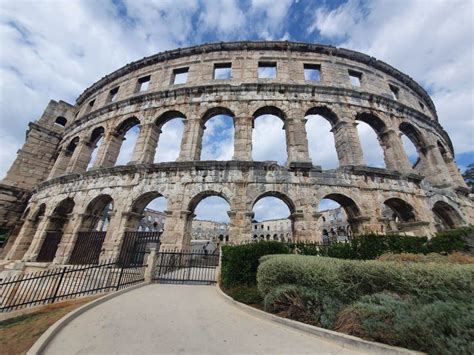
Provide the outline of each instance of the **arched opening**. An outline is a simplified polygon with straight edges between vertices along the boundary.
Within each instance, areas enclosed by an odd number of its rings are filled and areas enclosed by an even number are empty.
[[[412,125],[408,123],[404,122],[400,124],[399,129],[402,134],[402,142],[404,146],[406,154],[414,169],[417,170],[421,169],[421,159],[424,158],[426,151],[426,145],[424,141],[420,132]]]
[[[287,149],[287,139],[284,126],[285,117],[282,111],[275,107],[269,106],[258,109],[253,116],[254,127],[252,133],[252,159],[255,161],[276,161],[281,165],[285,164],[288,158]]]
[[[96,197],[89,203],[82,218],[80,229],[70,258],[68,263],[75,264],[96,264],[99,260],[100,255],[104,252],[102,247],[111,218],[113,214],[113,200],[111,196],[104,194]]]
[[[185,115],[178,111],[168,111],[158,118],[155,123],[158,127],[157,138],[158,142],[154,157],[154,163],[176,161],[180,153],[181,143],[183,135]]]
[[[58,203],[58,204],[49,218],[45,233],[45,237],[36,260],[39,262],[50,262],[54,259],[60,242],[62,238],[65,226],[69,220],[69,215],[72,211],[75,204],[73,198],[67,198]]]
[[[63,128],[67,123],[67,119],[65,117],[61,116],[57,117],[55,121],[55,125],[59,126]]]
[[[119,151],[115,165],[125,165],[132,160],[133,156],[134,149],[140,132],[140,128],[139,126],[140,122],[136,117],[131,117],[120,124],[116,131],[121,142],[120,146],[118,147]]]
[[[162,233],[164,229],[164,225],[166,218],[165,212],[167,207],[167,202],[166,198],[156,191],[148,192],[140,196],[133,204],[127,227],[128,231],[137,231],[142,232],[146,231]]]
[[[22,240],[20,244],[13,249],[11,251],[8,255],[8,260],[21,260],[27,251],[31,244],[40,223],[44,217],[46,208],[46,205],[43,203],[36,208],[32,213],[25,214],[26,221],[25,221],[20,232],[22,236]]]
[[[337,123],[337,118],[335,114],[327,108],[323,107],[315,107],[307,111],[305,117],[307,120],[305,125],[307,134],[309,155],[314,165],[319,165],[324,169],[333,169],[339,167],[339,161],[336,149],[334,135],[332,131],[333,126]]]
[[[362,149],[365,162],[367,166],[382,168],[386,167],[384,151],[379,137],[386,130],[386,126],[381,119],[371,114],[365,113],[356,115],[357,129]]]
[[[292,240],[293,232],[293,224],[291,219],[291,215],[294,211],[294,206],[292,201],[285,195],[275,192],[268,192],[259,196],[254,203],[252,208],[254,213],[254,223],[265,223],[265,230],[268,234],[263,238],[271,239],[271,234],[284,234],[288,235],[288,241]]]
[[[93,166],[97,158],[97,153],[100,146],[103,142],[104,132],[104,128],[102,127],[97,127],[92,131],[90,139],[90,143],[92,151],[91,152],[91,157],[88,164],[87,169],[88,170],[90,170]]]
[[[407,231],[405,224],[410,222],[414,222],[416,219],[415,211],[412,206],[403,200],[398,198],[392,198],[385,200],[382,209],[382,217],[385,222],[385,229],[388,233],[393,232]]]
[[[231,160],[234,154],[234,115],[230,110],[223,108],[213,108],[206,113],[203,118],[204,125],[205,128],[202,140],[201,160]]]
[[[350,198],[342,194],[335,193],[326,195],[319,203],[317,210],[321,215],[321,226],[323,241],[323,243],[342,242],[353,239],[354,234],[355,236],[360,228],[358,218],[361,214],[359,209],[355,202]],[[333,232],[339,230],[340,233]]]
[[[463,225],[463,220],[459,213],[451,206],[447,203],[443,201],[439,201],[434,204],[432,210],[434,214],[436,225],[436,229],[439,231],[447,230],[457,228]]]
[[[199,194],[192,199],[189,206],[190,215],[189,215],[186,234],[191,236],[191,245],[200,244],[204,241],[209,243],[206,247],[207,252],[213,252],[217,247],[213,240],[225,242],[224,236],[229,234],[229,224],[230,220],[228,214],[230,210],[230,205],[226,197],[221,193],[214,191],[206,191]]]
[[[79,142],[79,137],[74,137],[66,147],[65,154],[70,157],[74,152],[77,147],[77,146]]]

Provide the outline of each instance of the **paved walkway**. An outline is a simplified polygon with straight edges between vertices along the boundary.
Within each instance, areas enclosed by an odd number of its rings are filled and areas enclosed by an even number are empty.
[[[134,290],[112,299],[85,312],[61,330],[46,349],[45,354],[154,354],[158,353],[189,354],[335,354],[356,354],[360,352],[343,348],[334,342],[301,332],[274,322],[253,317],[225,301],[213,286],[168,285],[154,284]]]

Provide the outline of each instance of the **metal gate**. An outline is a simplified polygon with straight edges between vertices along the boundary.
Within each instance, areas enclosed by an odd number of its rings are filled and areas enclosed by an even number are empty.
[[[153,246],[157,246],[160,240],[161,232],[126,232],[123,241],[119,258],[119,263],[126,265],[130,265],[139,266],[143,264],[145,256],[149,250],[148,249]]]
[[[90,232],[79,232],[73,251],[69,260],[69,264],[81,265],[90,264],[96,264],[99,262],[99,258],[102,251],[102,246],[105,240],[106,232],[104,231],[92,231]]]
[[[44,240],[36,261],[41,262],[49,262],[53,261],[63,234],[61,230],[60,232],[54,231],[48,231]]]
[[[196,251],[159,251],[156,266],[154,272],[154,281],[161,283],[184,284],[212,284],[216,283],[217,273],[217,268],[219,264],[219,251],[217,250],[211,253],[202,250]]]

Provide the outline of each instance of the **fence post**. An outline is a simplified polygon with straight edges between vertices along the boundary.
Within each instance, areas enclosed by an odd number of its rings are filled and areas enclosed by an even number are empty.
[[[125,266],[125,263],[122,263],[120,272],[116,288],[116,292],[117,291],[119,290],[122,278]]]
[[[59,293],[60,286],[64,277],[65,273],[67,269],[67,267],[64,267],[62,270],[58,284],[55,290],[55,292],[52,299],[51,303],[54,303],[57,297],[58,291]]]
[[[152,247],[150,248],[150,252],[147,258],[147,266],[145,270],[144,277],[146,283],[151,283],[153,279],[154,273],[158,259],[158,255],[160,247],[159,248],[159,244],[158,247]]]

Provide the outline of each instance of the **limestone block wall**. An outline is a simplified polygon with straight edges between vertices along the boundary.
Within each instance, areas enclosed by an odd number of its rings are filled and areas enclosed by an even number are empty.
[[[381,211],[388,206],[400,216],[400,229],[415,235],[431,235],[439,228],[452,228],[474,222],[472,202],[455,162],[451,141],[439,123],[434,105],[428,94],[414,80],[387,64],[361,53],[321,45],[273,41],[267,42],[239,42],[210,44],[160,53],[127,65],[101,79],[83,92],[74,105],[52,101],[41,118],[31,125],[26,142],[3,183],[32,190],[28,212],[7,256],[11,259],[35,260],[51,232],[62,233],[54,262],[65,263],[71,254],[79,232],[90,231],[107,205],[111,212],[102,258],[118,255],[125,231],[135,230],[147,203],[157,196],[165,196],[168,204],[163,235],[163,247],[181,247],[189,244],[194,210],[200,200],[211,195],[222,196],[230,205],[229,242],[252,239],[252,207],[261,197],[274,196],[284,200],[291,212],[291,229],[294,240],[321,240],[321,216],[316,209],[321,199],[328,198],[338,202],[344,209],[354,235],[367,231],[384,232],[385,221]],[[252,131],[255,119],[264,114],[273,114],[283,121],[288,159],[285,164],[252,161]],[[234,125],[234,154],[232,160],[221,162],[201,161],[202,141],[206,121],[220,113],[232,117]],[[322,115],[331,124],[339,163],[338,169],[326,171],[312,164],[308,150],[307,115]],[[184,129],[178,162],[154,164],[153,160],[163,124],[174,118],[183,120]],[[365,122],[374,129],[384,153],[386,169],[366,167],[357,130],[358,122]],[[131,160],[126,166],[115,166],[126,132],[133,127],[139,127],[140,131]],[[405,134],[416,146],[421,162],[412,167],[403,148],[400,134]],[[258,73],[261,65],[276,67],[275,78],[259,78]],[[230,77],[223,80],[215,78],[215,69],[224,66],[231,69]],[[308,67],[318,71],[319,80],[308,80],[304,73]],[[87,170],[95,147],[98,154],[91,169]],[[351,82],[351,76],[358,78],[360,86]],[[187,80],[174,81],[186,72]]]

